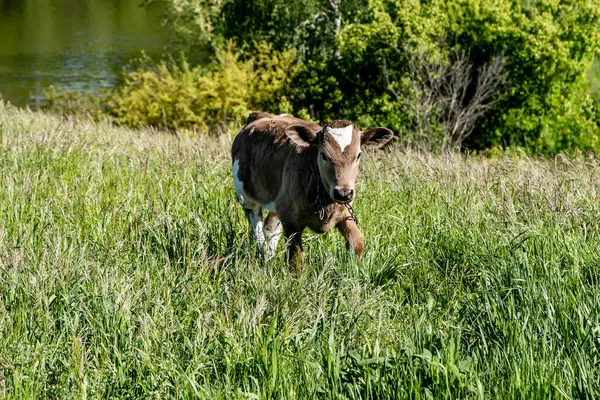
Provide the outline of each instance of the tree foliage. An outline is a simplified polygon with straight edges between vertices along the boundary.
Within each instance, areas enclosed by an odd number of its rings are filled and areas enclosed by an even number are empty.
[[[435,150],[456,142],[448,128],[452,114],[440,99],[434,102],[427,121],[415,109],[414,98],[423,98],[436,88],[423,86],[422,70],[434,66],[438,72],[457,71],[456,63],[461,61],[461,95],[455,110],[465,110],[481,92],[482,75],[495,60],[502,60],[501,85],[495,85],[474,120],[467,121],[469,135],[461,135],[460,146],[478,149],[503,146],[523,146],[538,152],[550,153],[571,148],[595,149],[599,132],[597,104],[589,95],[585,75],[592,63],[599,44],[600,0],[297,0],[164,0],[167,5],[167,21],[191,49],[213,52],[231,39],[242,52],[241,60],[256,60],[256,53],[271,54],[278,64],[283,52],[290,51],[282,63],[288,65],[279,71],[287,75],[275,78],[271,101],[250,99],[251,106],[263,106],[267,112],[285,108],[323,121],[336,118],[350,118],[363,125],[387,125],[408,140],[413,140],[423,123],[439,127],[440,138],[427,146]],[[428,79],[444,87],[451,86],[456,74]],[[259,58],[257,73],[270,70],[267,57]],[[468,59],[457,58],[455,54],[467,54]]]

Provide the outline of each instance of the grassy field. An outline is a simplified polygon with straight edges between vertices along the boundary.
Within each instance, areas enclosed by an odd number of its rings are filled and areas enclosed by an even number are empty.
[[[340,234],[306,235],[306,266],[297,274],[290,273],[284,264],[283,246],[275,260],[263,264],[255,251],[243,213],[234,200],[229,161],[229,138],[218,141],[120,129],[105,125],[0,107],[0,393],[7,398],[378,398],[599,398],[600,392],[600,162],[599,158],[536,160],[517,156],[491,160],[452,155],[436,157],[397,150],[365,156],[355,209],[368,243],[360,266],[346,252]]]

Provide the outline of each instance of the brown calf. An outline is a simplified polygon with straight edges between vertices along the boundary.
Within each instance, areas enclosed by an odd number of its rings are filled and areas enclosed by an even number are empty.
[[[247,125],[239,132],[232,145],[233,178],[238,201],[244,209],[260,249],[267,251],[267,258],[272,257],[276,249],[282,230],[287,242],[287,256],[289,261],[295,265],[297,253],[303,259],[302,233],[306,227],[318,233],[329,232],[334,226],[342,233],[348,245],[359,257],[364,247],[364,240],[353,216],[351,205],[355,197],[355,185],[362,147],[381,147],[393,139],[393,133],[387,128],[375,128],[361,132],[349,121],[334,121],[322,127],[317,124],[287,115],[276,116],[266,113],[255,112],[249,116]],[[263,210],[269,211],[263,227],[262,216]]]

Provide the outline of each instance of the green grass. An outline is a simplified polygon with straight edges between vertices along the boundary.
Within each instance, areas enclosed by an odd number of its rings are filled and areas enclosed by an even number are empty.
[[[0,105],[0,393],[7,398],[405,398],[599,398],[600,392],[600,160],[596,158],[537,160],[516,156],[490,160],[453,155],[431,156],[408,152],[369,153],[363,164],[355,207],[366,239],[366,249],[360,266],[347,254],[340,234],[306,235],[306,264],[297,275],[287,271],[281,246],[277,259],[264,264],[256,254],[243,213],[234,200],[229,161],[229,138],[218,141],[129,130],[13,109]]]

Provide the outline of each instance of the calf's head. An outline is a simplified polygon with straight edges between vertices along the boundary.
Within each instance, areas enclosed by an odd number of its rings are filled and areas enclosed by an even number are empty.
[[[287,136],[297,145],[303,147],[313,146],[318,149],[317,163],[323,186],[331,198],[337,202],[346,203],[355,199],[355,188],[362,148],[368,147],[375,148],[382,147],[395,137],[391,130],[382,127],[374,128],[364,131],[359,130],[349,121],[335,120],[324,126],[319,132],[300,124],[291,126],[286,129]]]

